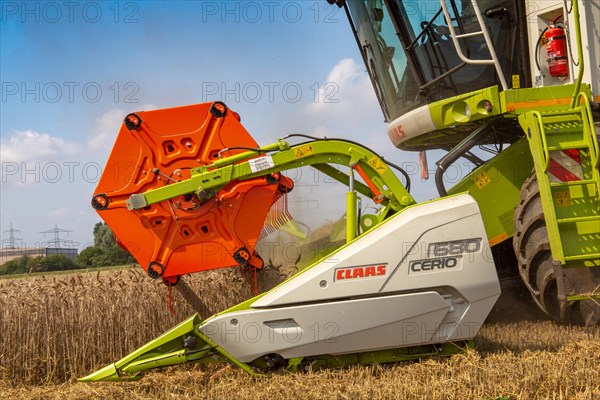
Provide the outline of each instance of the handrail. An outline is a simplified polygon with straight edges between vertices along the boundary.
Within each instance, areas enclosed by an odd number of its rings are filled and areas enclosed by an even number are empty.
[[[577,106],[577,102],[579,98],[579,95],[584,73],[584,62],[582,41],[580,23],[580,17],[578,4],[578,0],[572,0],[574,22],[575,26],[577,46],[577,50],[579,62],[578,76],[575,88],[573,95],[573,99],[570,108],[573,109]]]
[[[590,158],[593,160],[595,157],[595,168],[600,168],[600,157],[598,157],[597,149],[599,148],[598,139],[593,124],[592,113],[590,104],[590,100],[588,96],[585,92],[580,92],[576,97],[579,103],[581,104],[583,98],[582,114],[585,118],[585,120],[582,119],[582,125],[588,124],[592,126],[586,126],[584,132],[588,131],[587,132],[589,137],[590,143]]]
[[[481,30],[482,31],[477,32],[457,35],[456,31],[452,23],[450,15],[445,0],[440,0],[440,4],[442,8],[450,32],[450,36],[452,40],[457,54],[461,60],[468,64],[481,65],[494,65],[503,90],[507,90],[509,88],[505,78],[498,59],[491,39],[483,21],[483,18],[476,0],[471,0],[471,3]],[[473,60],[464,55],[457,38],[477,35],[482,34],[492,58],[491,60]]]
[[[532,111],[531,114],[535,116],[538,127],[539,136],[541,140],[542,144],[544,159],[544,172],[547,172],[549,168],[550,157],[547,143],[545,130],[543,124],[543,120],[540,112],[536,111]]]

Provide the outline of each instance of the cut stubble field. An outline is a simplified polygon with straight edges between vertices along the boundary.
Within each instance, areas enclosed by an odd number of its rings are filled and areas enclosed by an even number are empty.
[[[159,398],[246,399],[264,398],[315,399],[377,399],[410,398],[449,399],[600,399],[600,327],[582,327],[562,325],[530,315],[530,310],[521,303],[504,301],[481,329],[475,340],[475,348],[450,357],[433,357],[417,362],[352,367],[347,369],[311,371],[296,374],[276,373],[267,378],[255,378],[238,369],[221,364],[206,366],[194,365],[171,368],[149,373],[141,381],[124,383],[77,383],[76,379],[120,358],[192,314],[194,310],[177,292],[173,292],[174,315],[167,309],[167,291],[165,286],[148,278],[138,269],[0,280],[0,398],[22,399],[136,399]],[[252,277],[239,270],[209,272],[186,278],[188,284],[206,302],[206,308],[198,310],[202,316],[208,316],[251,296]],[[265,286],[284,277],[276,270],[267,270],[263,279]]]

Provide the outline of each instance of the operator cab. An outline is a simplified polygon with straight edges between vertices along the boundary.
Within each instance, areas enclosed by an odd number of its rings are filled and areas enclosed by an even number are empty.
[[[390,0],[348,0],[345,5],[348,17],[388,126],[388,133],[394,145],[406,150],[423,150],[431,148],[446,148],[459,142],[474,127],[462,124],[451,131],[437,130],[430,114],[430,104],[461,95],[496,86],[501,90],[508,89],[507,81],[519,80],[521,86],[531,86],[528,72],[529,66],[525,53],[527,48],[526,37],[518,32],[524,32],[522,2],[515,0],[477,0],[475,4],[470,0],[436,0],[414,1]],[[470,109],[455,110],[469,120]],[[491,105],[482,104],[482,113],[491,112]]]

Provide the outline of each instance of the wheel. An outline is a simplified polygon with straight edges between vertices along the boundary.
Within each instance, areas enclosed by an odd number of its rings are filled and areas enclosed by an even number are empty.
[[[515,234],[513,240],[513,244],[518,263],[518,268],[520,276],[538,306],[551,317],[558,321],[591,325],[598,324],[600,320],[600,300],[596,299],[568,303],[562,315],[560,302],[558,298],[558,286],[556,277],[554,273],[554,261],[551,254],[550,245],[537,180],[534,174],[524,182],[521,191],[521,199],[515,210]],[[600,283],[600,273],[597,268],[563,269],[563,278],[567,295],[574,292],[573,288],[577,287],[577,292],[592,292]]]

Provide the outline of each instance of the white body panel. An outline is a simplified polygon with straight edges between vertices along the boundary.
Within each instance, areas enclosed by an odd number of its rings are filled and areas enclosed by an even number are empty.
[[[477,204],[469,195],[460,195],[409,208],[377,227],[315,266],[286,282],[253,303],[251,309],[222,314],[208,320],[200,327],[201,331],[240,361],[249,362],[265,354],[276,353],[286,358],[324,354],[353,353],[439,342],[471,339],[477,332],[500,294],[500,287]]]
[[[407,113],[402,115],[388,124],[387,133],[394,146],[399,147],[401,143],[405,141],[435,130],[436,128],[433,122],[428,105],[424,105]]]

